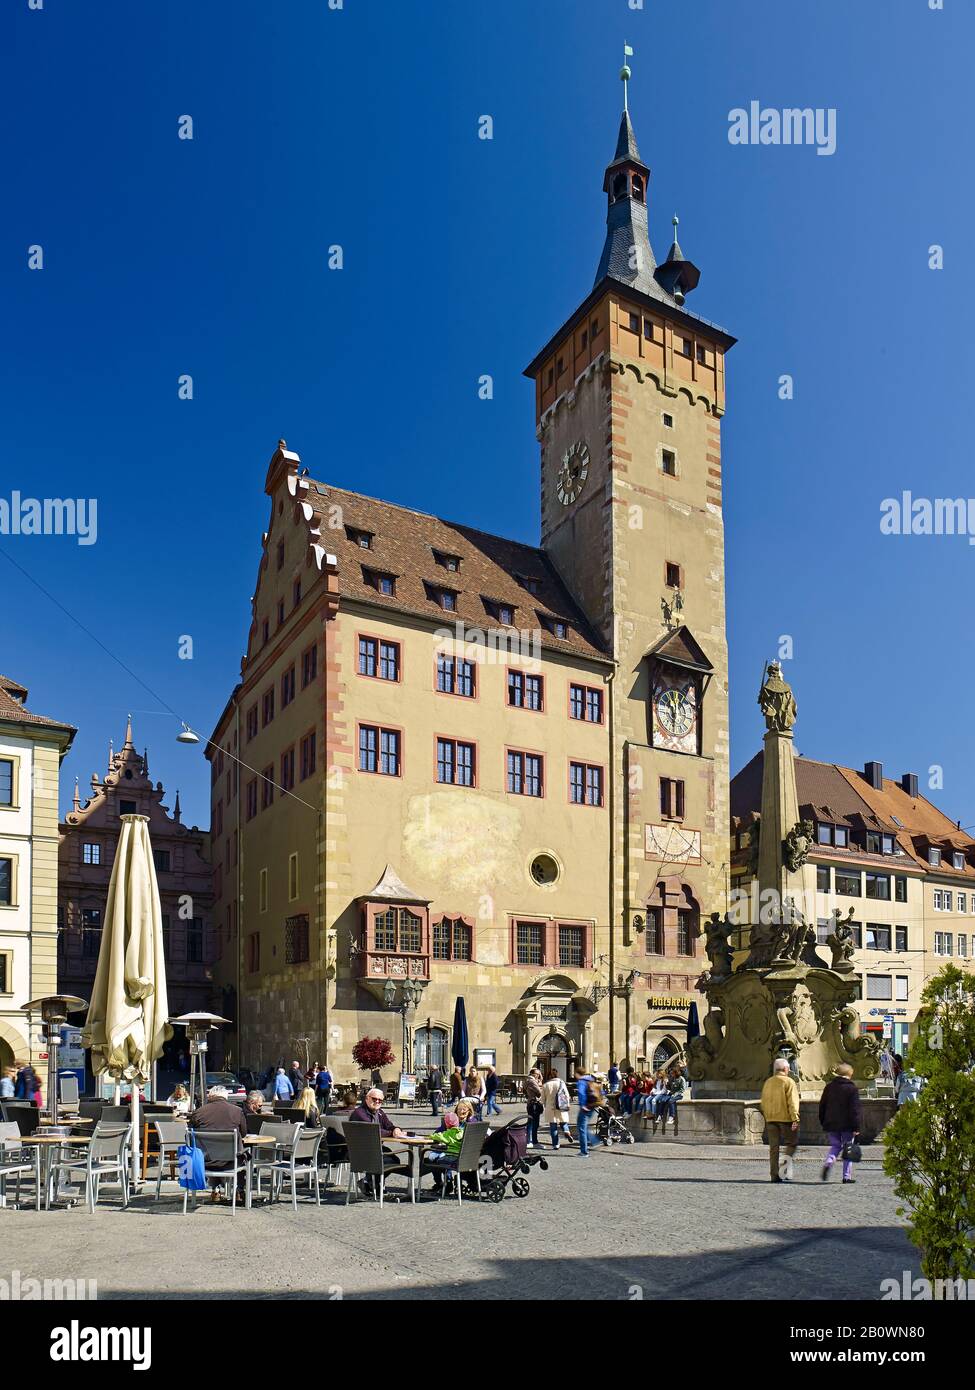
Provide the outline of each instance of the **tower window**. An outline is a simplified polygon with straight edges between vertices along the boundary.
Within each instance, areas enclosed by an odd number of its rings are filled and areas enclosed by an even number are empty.
[[[649,341],[653,341],[655,334],[653,321],[648,318],[644,318],[643,325],[644,337]]]
[[[665,428],[673,428],[674,423],[672,415],[665,413],[663,415],[663,424]]]
[[[623,173],[619,173],[614,177],[612,185],[612,198],[614,202],[623,199],[627,196],[628,186],[627,174]]]
[[[676,456],[673,451],[667,450],[662,451],[662,471],[666,474],[677,477],[677,469]]]
[[[557,375],[561,376],[565,369],[565,365],[564,358],[560,357],[557,360],[556,369]]]
[[[661,815],[666,819],[684,819],[684,781],[680,779],[659,778]]]
[[[638,335],[640,331],[640,316],[635,313],[629,313],[629,325],[630,331]]]
[[[680,354],[689,359],[693,357],[693,346],[692,341],[688,338],[681,338],[679,350]]]
[[[583,328],[581,336],[581,349],[584,350],[586,349],[588,341],[588,330]]]
[[[590,334],[591,338],[595,338],[600,330],[599,329],[598,319],[592,319],[590,327]]]
[[[698,364],[703,365],[707,365],[707,355],[706,348],[702,345],[698,343],[696,350],[696,355]]]
[[[644,190],[642,178],[633,174],[631,182],[632,197],[637,201],[642,203],[644,200]]]
[[[546,382],[547,386],[550,387],[554,384],[554,368],[550,367],[548,370]]]
[[[677,588],[681,586],[681,568],[679,564],[667,561],[666,564],[666,583],[668,587]]]

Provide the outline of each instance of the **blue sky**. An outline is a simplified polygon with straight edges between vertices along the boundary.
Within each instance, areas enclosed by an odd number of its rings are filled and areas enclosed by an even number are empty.
[[[967,628],[975,552],[964,537],[881,536],[879,503],[887,496],[966,497],[972,490],[967,416],[972,288],[969,116],[975,6],[955,0],[933,13],[925,0],[682,0],[630,9],[627,0],[538,0],[485,5],[247,0],[44,2],[5,0],[0,21],[5,210],[0,226],[0,293],[4,309],[0,495],[97,497],[98,543],[84,548],[68,537],[0,537],[0,669],[30,685],[32,706],[80,727],[62,785],[103,772],[109,737],[121,738],[127,710],[171,796],[179,786],[186,822],[208,823],[208,777],[199,750],[178,747],[168,706],[208,733],[238,675],[266,510],[262,478],[281,435],[319,478],[536,543],[538,532],[537,445],[525,365],[590,288],[605,229],[602,178],[619,122],[622,43],[634,46],[631,110],[644,159],[651,165],[650,218],[658,256],[679,210],[683,249],[703,270],[691,307],[740,338],[728,361],[729,410],[723,424],[733,769],[751,758],[763,732],[755,701],[763,663],[791,635],[801,751],[854,766],[879,758],[890,775],[944,767],[943,806],[964,824],[975,822],[972,722],[967,715],[975,652]],[[750,104],[836,108],[837,151],[728,144],[728,112]],[[25,576],[30,574],[89,630],[84,633]],[[44,270],[27,270],[28,246],[44,246]],[[328,271],[328,246],[343,245],[345,269]],[[494,376],[494,400],[477,399],[480,374]],[[929,245],[944,245],[944,270],[928,269]],[[494,140],[476,139],[481,114],[494,117]],[[177,659],[180,635],[193,635],[194,660]],[[194,400],[178,400],[177,380],[192,374]],[[793,375],[795,399],[779,400],[778,380]],[[194,140],[176,138],[183,114],[194,118]]]

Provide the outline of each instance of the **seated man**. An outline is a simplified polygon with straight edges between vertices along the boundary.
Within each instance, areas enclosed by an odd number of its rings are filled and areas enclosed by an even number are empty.
[[[227,1088],[220,1086],[213,1086],[208,1090],[206,1103],[190,1113],[187,1127],[203,1131],[220,1132],[238,1131],[242,1142],[248,1132],[243,1107],[229,1101]],[[244,1197],[243,1173],[237,1175],[238,1199]],[[219,1200],[218,1182],[214,1181],[210,1200]],[[231,1165],[207,1162],[207,1167],[214,1170]]]
[[[248,1092],[246,1099],[242,1108],[245,1115],[250,1114],[262,1114],[265,1103],[265,1099],[261,1090],[252,1090]]]
[[[406,1138],[406,1132],[394,1125],[382,1108],[384,1097],[382,1090],[373,1087],[366,1094],[364,1103],[356,1107],[347,1118],[352,1122],[377,1123],[384,1138]]]

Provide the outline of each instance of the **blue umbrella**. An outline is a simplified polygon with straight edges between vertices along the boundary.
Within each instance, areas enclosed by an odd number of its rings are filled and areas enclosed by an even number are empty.
[[[686,1028],[686,1039],[688,1043],[694,1038],[700,1035],[700,1026],[698,1010],[696,1002],[692,1002],[690,1006],[688,1016]]]
[[[451,1053],[455,1065],[463,1069],[467,1065],[469,1049],[469,1040],[465,1002],[463,996],[456,998],[453,1028],[452,1048]]]

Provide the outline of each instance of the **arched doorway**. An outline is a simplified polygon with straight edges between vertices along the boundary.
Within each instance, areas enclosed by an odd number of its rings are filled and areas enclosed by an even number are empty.
[[[413,1041],[413,1057],[415,1074],[422,1077],[430,1066],[436,1065],[446,1074],[449,1070],[448,1065],[448,1034],[446,1028],[435,1026],[429,1028],[425,1026],[414,1030]]]
[[[659,1070],[666,1070],[671,1063],[680,1056],[680,1049],[676,1041],[672,1037],[668,1036],[657,1041],[652,1054],[652,1069],[655,1074]]]
[[[544,1075],[551,1068],[559,1077],[567,1081],[568,1079],[570,1049],[567,1040],[563,1035],[554,1032],[546,1035],[538,1042],[536,1064]]]

